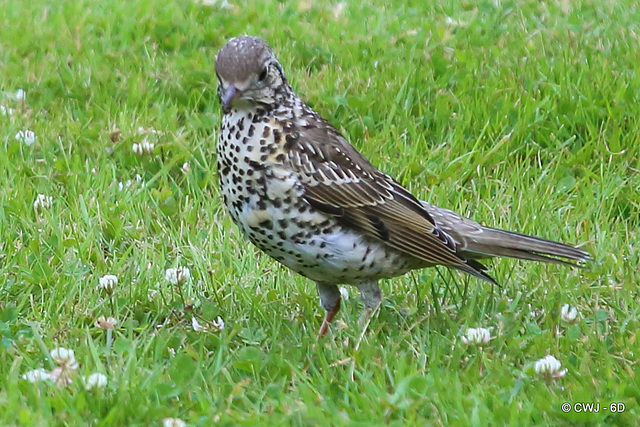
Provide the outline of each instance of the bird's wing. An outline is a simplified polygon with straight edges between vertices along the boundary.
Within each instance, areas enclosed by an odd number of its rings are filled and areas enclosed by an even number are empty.
[[[407,254],[424,261],[426,265],[445,265],[459,269],[493,282],[476,265],[472,266],[456,253],[456,242],[440,228],[422,204],[395,180],[377,169],[342,137],[336,130],[327,123],[320,122],[317,126],[307,124],[287,133],[286,149],[289,164],[299,175],[305,191],[305,198],[310,205],[319,210],[338,218],[341,223]]]

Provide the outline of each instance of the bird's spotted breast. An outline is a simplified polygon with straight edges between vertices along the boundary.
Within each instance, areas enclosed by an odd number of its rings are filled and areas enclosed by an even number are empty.
[[[292,122],[261,114],[232,111],[224,116],[217,146],[220,187],[226,209],[234,221],[249,240],[267,254],[298,273],[317,281],[331,281],[335,283],[354,283],[372,278],[391,277],[415,268],[416,260],[399,253],[367,238],[341,225],[336,218],[316,210],[304,200],[304,190],[299,178],[286,164],[285,146],[292,135]]]

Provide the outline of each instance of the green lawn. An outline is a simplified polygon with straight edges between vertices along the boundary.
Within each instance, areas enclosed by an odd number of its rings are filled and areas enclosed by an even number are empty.
[[[640,10],[637,1],[449,1],[335,2],[219,1],[204,5],[188,0],[0,1],[0,128],[0,425],[161,425],[164,417],[177,417],[192,425],[222,424],[367,425],[630,425],[640,417],[638,277],[640,262]],[[363,335],[358,323],[362,305],[353,289],[330,335],[318,342],[315,335],[322,316],[314,284],[292,274],[248,245],[223,211],[217,187],[215,144],[220,116],[213,65],[216,51],[231,37],[243,34],[260,35],[274,47],[295,89],[381,169],[394,176],[418,196],[491,225],[580,245],[595,256],[587,270],[504,260],[490,263],[500,288],[442,269],[427,269],[382,283],[384,303]],[[32,383],[22,377],[27,371],[57,367],[47,354],[56,347],[74,349],[78,367],[70,372],[70,382],[46,380]],[[563,413],[563,402],[624,402],[625,412]],[[534,362],[551,353],[569,370],[562,379],[546,379],[534,372]],[[468,327],[491,328],[492,341],[481,349],[460,340]],[[188,266],[191,277],[178,287],[165,280],[166,268]],[[86,391],[83,378],[96,371],[107,375],[108,386]],[[97,288],[100,277],[115,274],[119,282],[111,296]],[[573,325],[561,320],[560,309],[568,303],[581,313]],[[117,319],[116,329],[105,331],[93,325],[100,315]],[[152,153],[135,154],[133,145],[153,142]],[[24,138],[26,129],[35,132],[35,144]],[[193,317],[207,330],[194,331]],[[225,329],[214,326],[220,316]]]

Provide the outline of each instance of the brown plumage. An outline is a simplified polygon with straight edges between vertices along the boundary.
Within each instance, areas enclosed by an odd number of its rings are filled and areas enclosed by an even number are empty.
[[[591,258],[587,252],[567,245],[539,238],[482,226],[449,210],[440,208],[417,199],[396,181],[376,168],[350,144],[336,129],[309,107],[294,93],[270,47],[255,36],[231,39],[216,56],[216,69],[219,81],[218,91],[224,112],[217,148],[221,190],[225,205],[232,218],[250,240],[265,252],[293,270],[317,282],[322,307],[327,311],[320,333],[326,332],[328,324],[339,309],[340,299],[337,284],[352,284],[359,288],[366,306],[373,310],[379,304],[381,296],[376,280],[403,274],[412,269],[441,265],[460,270],[493,283],[480,259],[500,256],[539,261],[572,264],[566,260],[586,261]]]

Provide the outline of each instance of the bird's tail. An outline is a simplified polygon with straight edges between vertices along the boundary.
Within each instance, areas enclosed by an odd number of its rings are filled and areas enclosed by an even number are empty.
[[[592,259],[588,252],[569,245],[541,238],[509,231],[482,226],[476,222],[447,209],[440,208],[423,201],[422,204],[433,218],[439,228],[452,237],[456,243],[458,252],[461,257],[471,261],[491,257],[505,257],[569,265],[577,265],[573,261],[585,262]]]
[[[475,235],[471,238],[464,239],[466,244],[462,250],[468,258],[506,257],[568,265],[577,265],[569,260],[585,262],[592,259],[590,254],[584,250],[565,244],[541,238],[504,230],[487,227],[482,227],[482,232]]]

